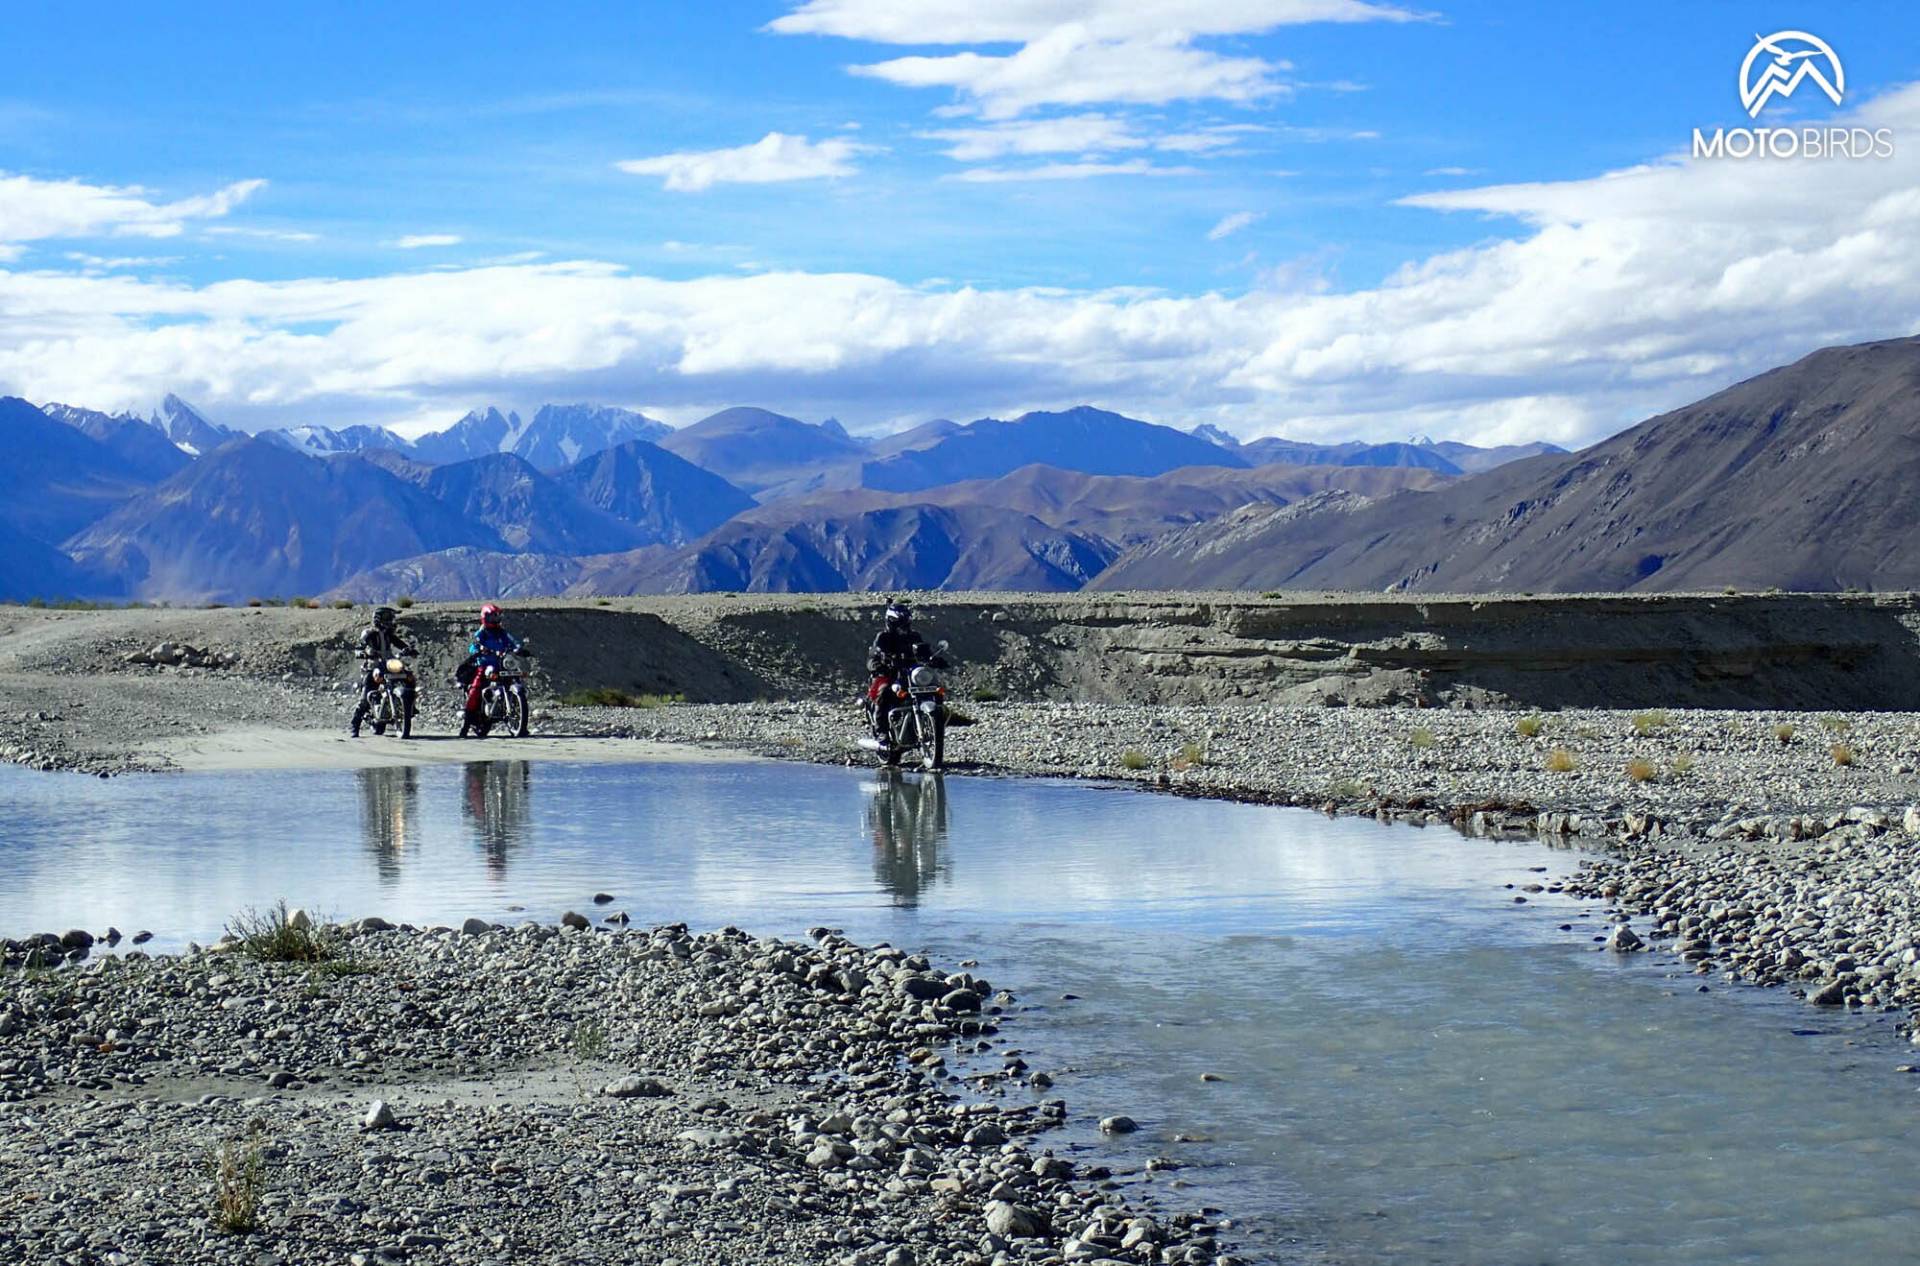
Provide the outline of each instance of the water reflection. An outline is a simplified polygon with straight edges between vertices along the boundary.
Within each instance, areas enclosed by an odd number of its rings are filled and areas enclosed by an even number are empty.
[[[949,863],[945,860],[948,814],[944,775],[937,773],[911,777],[891,768],[880,772],[865,805],[866,826],[874,847],[874,873],[877,882],[892,895],[895,906],[917,907],[923,892],[947,875]]]
[[[411,848],[417,847],[420,836],[417,807],[418,799],[418,769],[411,767],[361,769],[357,773],[363,841],[374,858],[378,876],[383,884],[391,884],[400,876],[402,856]]]
[[[468,763],[465,767],[463,813],[484,856],[489,874],[497,879],[505,875],[510,854],[527,838],[531,816],[531,763],[519,760]]]

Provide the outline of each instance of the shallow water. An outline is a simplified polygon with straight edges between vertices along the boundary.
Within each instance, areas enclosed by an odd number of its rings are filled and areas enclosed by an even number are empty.
[[[0,931],[152,928],[158,947],[213,937],[234,910],[283,897],[321,912],[422,922],[557,916],[606,889],[637,923],[668,920],[796,935],[815,923],[983,964],[979,971],[1036,1007],[1006,1031],[1034,1067],[1052,1071],[1077,1114],[1074,1141],[1130,1164],[1163,1154],[1188,1165],[1155,1180],[1178,1205],[1218,1204],[1234,1212],[1247,1242],[1294,1259],[1351,1263],[1912,1262],[1920,1240],[1918,1079],[1894,1071],[1908,1055],[1886,1019],[1818,1014],[1782,994],[1734,988],[1594,950],[1599,912],[1543,892],[1518,905],[1507,885],[1549,881],[1577,859],[1536,844],[1465,840],[1451,833],[1079,785],[905,776],[772,764],[590,767],[501,762],[429,769],[88,779],[0,770]],[[1084,1122],[1120,1110],[1142,1122],[1142,1133],[1113,1143],[1090,1138]]]

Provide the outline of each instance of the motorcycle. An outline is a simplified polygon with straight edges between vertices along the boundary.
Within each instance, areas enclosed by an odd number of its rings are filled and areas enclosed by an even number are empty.
[[[472,657],[462,667],[464,673],[478,672],[482,678],[477,711],[465,714],[465,699],[461,701],[465,724],[477,737],[486,738],[496,727],[505,726],[510,737],[526,737],[529,732],[529,713],[526,684],[533,653],[523,643],[519,651],[503,653],[498,663],[482,664]],[[462,680],[458,674],[456,679],[464,693],[472,677]],[[517,668],[508,662],[518,660]]]
[[[371,664],[367,688],[368,720],[375,735],[383,735],[390,726],[395,728],[400,738],[409,740],[416,711],[416,676],[405,660],[397,656]],[[366,662],[370,658],[362,654],[361,660]]]
[[[944,745],[949,718],[945,687],[936,668],[945,666],[942,657],[949,643],[941,641],[926,661],[913,663],[896,679],[889,680],[876,692],[872,692],[865,703],[869,737],[861,739],[861,747],[879,753],[887,766],[898,766],[909,753],[915,754],[922,768],[929,771],[945,768]],[[883,698],[888,705],[886,742],[872,736]]]

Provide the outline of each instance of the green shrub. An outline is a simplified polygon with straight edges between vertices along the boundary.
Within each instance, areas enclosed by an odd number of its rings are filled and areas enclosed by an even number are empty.
[[[340,957],[340,948],[335,939],[317,921],[303,920],[304,926],[296,924],[284,898],[263,913],[248,907],[227,924],[226,931],[239,942],[239,952],[262,961],[286,963],[323,963]]]
[[[972,689],[971,698],[976,702],[993,702],[1002,700],[1004,696],[1001,691],[990,685],[983,685]]]
[[[259,1228],[259,1212],[265,1186],[264,1122],[256,1118],[241,1137],[228,1139],[215,1154],[212,1165],[215,1183],[213,1223],[222,1232],[235,1235],[249,1234]]]
[[[1633,728],[1636,734],[1644,737],[1663,729],[1669,724],[1669,716],[1665,709],[1653,709],[1635,713],[1632,718]]]
[[[415,599],[408,595],[403,595],[396,598],[393,605],[397,608],[402,609],[407,609],[415,606]]]
[[[569,1042],[573,1055],[578,1059],[589,1061],[600,1061],[606,1058],[610,1049],[610,1041],[607,1028],[603,1022],[593,1019],[583,1019],[576,1022],[571,1031]]]
[[[1690,755],[1681,755],[1672,760],[1671,769],[1676,776],[1683,776],[1691,772],[1695,765],[1695,759]]]
[[[1195,742],[1187,742],[1181,749],[1176,764],[1183,768],[1198,767],[1206,765],[1208,761],[1208,751],[1202,744]]]
[[[1657,767],[1650,761],[1643,758],[1636,758],[1629,761],[1626,767],[1626,773],[1630,780],[1639,783],[1650,781],[1657,776]]]
[[[345,599],[336,599],[332,604],[333,608],[337,610],[350,610],[354,608],[355,604],[353,601]]]
[[[1844,743],[1838,743],[1832,746],[1830,753],[1834,764],[1838,767],[1850,767],[1855,763],[1856,754],[1853,748]]]
[[[1135,749],[1128,749],[1122,753],[1120,760],[1122,767],[1130,771],[1142,771],[1149,767],[1150,762],[1146,755]]]
[[[1543,719],[1536,715],[1529,715],[1518,719],[1515,723],[1515,731],[1520,737],[1531,738],[1537,737],[1542,731],[1544,726]]]
[[[1796,733],[1796,727],[1789,723],[1780,723],[1773,728],[1773,737],[1782,744],[1792,743]]]
[[[1437,739],[1431,727],[1421,726],[1416,728],[1409,734],[1409,742],[1415,748],[1424,750],[1434,748],[1437,744]]]
[[[1564,747],[1556,747],[1550,752],[1546,762],[1546,769],[1551,772],[1562,773],[1572,772],[1576,767],[1577,763],[1573,753]]]
[[[1851,729],[1851,721],[1844,717],[1835,715],[1830,715],[1820,719],[1820,724],[1822,729],[1830,733],[1844,734]]]

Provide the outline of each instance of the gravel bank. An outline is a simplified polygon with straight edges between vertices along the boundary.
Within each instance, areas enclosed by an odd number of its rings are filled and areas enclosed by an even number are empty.
[[[893,948],[857,946],[822,928],[809,944],[754,938],[733,929],[693,936],[683,927],[592,930],[574,915],[565,927],[390,929],[374,920],[342,930],[340,966],[263,963],[232,950],[96,959],[80,970],[9,973],[0,1011],[0,1260],[83,1262],[516,1262],[852,1263],[858,1266],[1116,1260],[1137,1263],[1231,1263],[1226,1224],[1204,1211],[1178,1211],[1167,1162],[1109,1174],[1098,1155],[1056,1155],[1047,1138],[1069,1112],[1000,1032],[1020,1005],[990,983]],[[243,1178],[225,1189],[258,1194],[257,1229],[241,1234],[215,1226],[216,1156],[227,1146]]]

